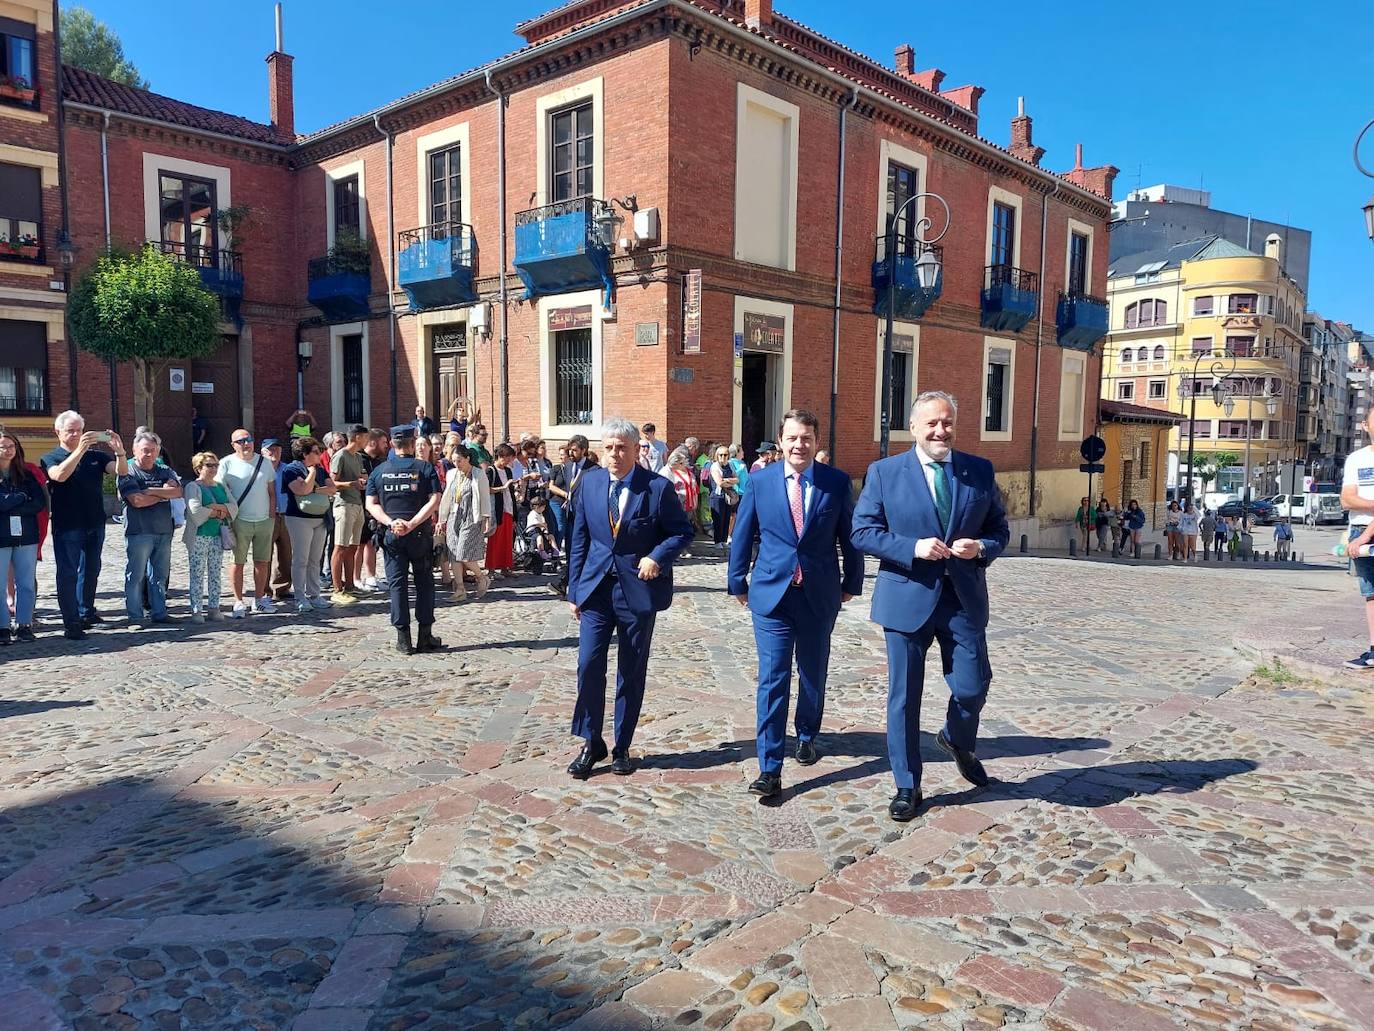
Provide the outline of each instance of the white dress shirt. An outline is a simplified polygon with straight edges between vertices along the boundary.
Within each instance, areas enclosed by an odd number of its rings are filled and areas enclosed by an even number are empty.
[[[927,486],[930,492],[932,501],[936,500],[935,482],[937,461],[929,456],[920,446],[916,445],[915,450],[924,474]],[[949,465],[951,458],[947,457],[945,461],[946,467],[946,475],[950,480],[952,490],[952,477]]]
[[[618,510],[615,516],[615,520],[617,527],[623,519],[624,513],[631,493],[628,486],[628,475],[622,480],[612,475],[610,479],[610,485],[608,491],[608,505],[615,492],[615,483],[624,481],[625,485],[619,496]]]

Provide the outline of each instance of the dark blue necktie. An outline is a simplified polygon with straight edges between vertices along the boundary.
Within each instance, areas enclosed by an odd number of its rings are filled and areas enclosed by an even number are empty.
[[[626,486],[624,480],[613,480],[611,490],[609,506],[611,527],[613,536],[617,533],[620,520],[620,497]]]

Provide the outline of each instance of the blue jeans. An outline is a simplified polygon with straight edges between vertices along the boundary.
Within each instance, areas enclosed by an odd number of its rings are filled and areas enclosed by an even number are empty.
[[[51,535],[56,565],[58,601],[64,625],[69,628],[78,627],[83,619],[95,614],[98,582],[102,564],[102,551],[106,530],[103,525],[94,529],[56,531]]]
[[[6,581],[8,569],[12,566],[14,571],[16,606],[16,622],[19,627],[32,625],[35,600],[37,554],[37,543],[0,548],[0,585]],[[7,628],[11,626],[8,611],[0,611],[0,626]]]
[[[172,534],[140,534],[126,537],[127,559],[125,574],[125,592],[126,614],[130,621],[144,620],[145,592],[147,605],[154,620],[159,621],[167,617],[166,585],[170,571]]]

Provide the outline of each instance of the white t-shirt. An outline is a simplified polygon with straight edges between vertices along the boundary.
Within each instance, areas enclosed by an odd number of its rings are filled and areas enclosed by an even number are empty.
[[[253,521],[268,519],[270,501],[268,492],[273,488],[275,473],[269,460],[263,459],[261,468],[253,485],[238,507],[238,518]],[[225,486],[232,498],[237,499],[248,485],[258,460],[256,454],[251,460],[245,461],[233,454],[220,459],[217,480]]]
[[[1367,446],[1352,453],[1345,461],[1342,483],[1342,489],[1355,485],[1358,489],[1358,496],[1363,499],[1374,500],[1374,446]],[[1350,511],[1349,516],[1350,527],[1366,527],[1374,518],[1374,514],[1366,511]],[[1308,498],[1316,498],[1315,494],[1309,494]]]

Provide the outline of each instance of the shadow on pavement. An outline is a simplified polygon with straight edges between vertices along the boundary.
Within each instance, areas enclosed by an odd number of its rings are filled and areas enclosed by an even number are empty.
[[[0,719],[12,717],[36,714],[52,710],[72,708],[89,707],[95,704],[90,700],[56,700],[10,701],[0,699]]]

